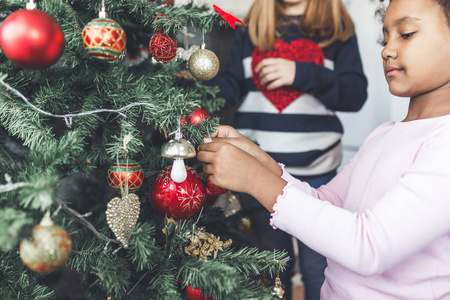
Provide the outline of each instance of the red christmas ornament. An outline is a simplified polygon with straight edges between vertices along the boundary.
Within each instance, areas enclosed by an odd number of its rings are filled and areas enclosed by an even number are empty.
[[[133,160],[129,159],[130,160],[119,160],[119,164],[115,163],[109,168],[108,173],[107,180],[109,185],[117,191],[121,193],[121,186],[124,191],[128,183],[128,191],[133,192],[137,191],[142,185],[144,177],[144,173],[142,167],[138,163]]]
[[[107,18],[107,14],[103,7],[99,13],[99,17],[90,21],[83,29],[82,35],[83,45],[89,55],[96,59],[108,62],[114,62],[125,56],[126,50],[126,44],[127,40],[125,32],[121,26],[114,20]]]
[[[226,193],[228,190],[217,186],[211,183],[210,179],[210,175],[209,174],[206,178],[206,186],[209,191],[214,195],[218,195]]]
[[[191,285],[188,285],[186,289],[186,296],[187,300],[212,300],[214,299],[210,296],[209,295],[205,297],[201,295],[201,291],[200,289],[192,288]]]
[[[209,112],[204,108],[197,108],[199,109],[195,109],[192,113],[188,115],[189,121],[195,125],[196,125],[200,124],[203,120],[208,118],[211,116]]]
[[[204,108],[197,108],[191,113],[181,118],[180,119],[180,126],[183,126],[182,127],[191,123],[195,125],[196,125],[200,124],[203,120],[208,118],[211,116],[209,112]],[[168,135],[169,135],[171,130],[168,129],[164,130],[160,130],[159,133],[160,136],[163,141],[168,141],[169,139]]]
[[[206,191],[203,182],[194,169],[186,165],[187,175],[187,179],[180,183],[174,182],[171,178],[171,172],[172,166],[168,166],[159,172],[153,183],[150,193],[151,201],[155,209],[159,212],[175,219],[187,219],[198,213],[205,203],[206,199]]]
[[[159,32],[152,36],[149,43],[149,52],[154,59],[161,62],[167,62],[172,61],[176,57],[177,51],[177,43],[171,39],[168,35],[164,33],[158,27],[157,29]],[[168,17],[164,15],[158,15],[154,21],[155,21],[161,16]]]
[[[26,69],[37,70],[48,68],[57,62],[63,53],[65,46],[64,35],[59,24],[51,16],[44,12],[36,9],[21,9],[9,15],[4,21],[0,29],[0,42],[4,55],[19,67]]]
[[[209,205],[214,205],[218,197],[218,195],[211,193],[211,192],[207,187],[206,189],[207,195],[206,204]]]

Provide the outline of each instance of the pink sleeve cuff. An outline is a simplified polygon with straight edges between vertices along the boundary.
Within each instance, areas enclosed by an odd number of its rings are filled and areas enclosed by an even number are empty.
[[[279,203],[279,201],[281,201],[285,199],[286,195],[286,191],[287,187],[292,186],[292,184],[291,182],[287,182],[287,183],[283,189],[281,194],[277,197],[277,200],[273,207],[274,212],[271,214],[270,223],[270,227],[271,225],[273,229],[277,229],[277,228],[274,223],[274,217],[278,215]],[[279,165],[283,167],[283,172],[284,170],[284,165]]]

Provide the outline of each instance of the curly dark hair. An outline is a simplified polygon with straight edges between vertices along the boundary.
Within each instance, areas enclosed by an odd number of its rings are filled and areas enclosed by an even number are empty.
[[[446,16],[448,25],[450,26],[450,0],[432,0],[434,1],[441,6]],[[377,8],[376,15],[380,17],[382,22],[384,22],[385,8],[383,7],[378,9]],[[384,0],[379,0],[380,2],[384,2]],[[389,0],[389,3],[393,1],[394,0]]]

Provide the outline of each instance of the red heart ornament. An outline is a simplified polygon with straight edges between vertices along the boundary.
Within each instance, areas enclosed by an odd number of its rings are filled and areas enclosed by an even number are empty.
[[[313,62],[318,65],[324,65],[324,61],[325,57],[321,48],[317,43],[307,39],[300,39],[292,41],[289,43],[277,38],[274,50],[266,51],[256,48],[252,54],[252,78],[256,86],[277,109],[280,113],[291,103],[305,93],[291,86],[284,86],[271,90],[267,90],[265,85],[262,85],[260,81],[259,74],[254,71],[259,62],[265,58],[278,58],[278,57],[300,62]]]

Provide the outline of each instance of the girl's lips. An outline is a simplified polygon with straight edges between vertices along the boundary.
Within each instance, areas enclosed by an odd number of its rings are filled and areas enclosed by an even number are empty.
[[[404,69],[399,68],[394,66],[386,65],[384,68],[386,77],[391,77],[395,75]]]
[[[402,69],[391,69],[393,70],[386,71],[386,77],[391,77],[402,71]]]

